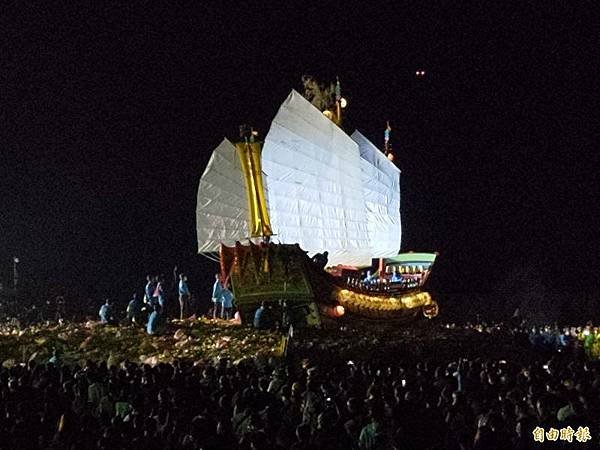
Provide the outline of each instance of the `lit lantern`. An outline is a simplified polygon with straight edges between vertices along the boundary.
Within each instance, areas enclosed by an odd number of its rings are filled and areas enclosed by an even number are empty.
[[[327,306],[321,305],[321,313],[332,318],[338,318],[344,315],[345,313],[345,308],[341,305],[337,304],[339,305],[333,306]]]

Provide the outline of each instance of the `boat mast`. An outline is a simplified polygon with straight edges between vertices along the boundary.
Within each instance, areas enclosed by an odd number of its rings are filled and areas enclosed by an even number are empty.
[[[271,228],[269,216],[266,203],[261,165],[261,144],[255,141],[256,132],[250,127],[243,124],[240,128],[240,136],[245,141],[236,144],[236,149],[238,153],[245,182],[250,218],[250,237],[259,237],[268,242],[273,233]]]
[[[384,130],[384,153],[389,160],[392,161],[394,157],[391,151],[391,145],[390,140],[391,130],[392,130],[388,119],[386,122],[386,127]],[[383,277],[384,272],[385,268],[384,258],[379,257],[379,264],[378,269],[380,277]]]
[[[335,118],[334,122],[339,126],[341,127],[342,123],[342,106],[341,87],[339,79],[339,77],[336,77],[335,95],[336,111]]]

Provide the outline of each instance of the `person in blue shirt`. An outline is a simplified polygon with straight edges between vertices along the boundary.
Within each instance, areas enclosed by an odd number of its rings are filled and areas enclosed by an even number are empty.
[[[219,309],[221,304],[221,292],[223,288],[221,283],[219,274],[215,274],[215,282],[213,286],[212,296],[213,308],[213,318],[216,319],[218,314]]]
[[[265,309],[265,302],[263,301],[260,306],[256,311],[254,316],[254,320],[253,325],[254,323],[254,328],[259,329],[261,329],[261,327],[263,320],[263,316]]]
[[[399,274],[395,268],[394,269],[392,273],[391,282],[394,283],[400,282],[402,281],[402,277]]]
[[[58,366],[61,364],[60,351],[55,348],[53,348],[53,351],[52,356],[49,360],[48,362],[56,366]]]
[[[116,320],[115,320],[112,308],[112,303],[110,299],[106,299],[105,304],[103,304],[99,311],[100,321],[103,324],[109,324],[113,325],[116,324]]]
[[[149,274],[146,278],[147,282],[145,286],[145,301],[147,304],[151,304],[155,287],[152,277]]]
[[[187,277],[183,273],[179,275],[179,284],[178,288],[180,308],[180,319],[182,320],[188,316],[190,296],[189,288],[187,282]]]
[[[222,307],[221,318],[227,320],[231,319],[232,315],[233,303],[233,298],[234,300],[233,294],[227,287],[223,287],[221,294],[221,301]]]
[[[137,293],[133,293],[132,298],[128,304],[126,312],[127,312],[127,319],[128,323],[133,324],[141,324],[142,307],[142,303],[137,296]]]
[[[147,333],[150,335],[154,335],[159,334],[161,325],[160,309],[160,305],[155,305],[153,310],[148,319],[147,328]]]
[[[563,351],[567,349],[570,345],[570,333],[568,328],[564,328],[562,332],[560,334],[558,339],[559,341],[559,351]]]
[[[266,303],[263,301],[260,307],[256,310],[254,318],[254,328],[263,330],[268,329],[272,326],[271,319],[270,310],[266,307]]]

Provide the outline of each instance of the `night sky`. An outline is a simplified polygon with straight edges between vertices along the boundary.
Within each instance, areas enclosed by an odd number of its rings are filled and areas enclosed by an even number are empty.
[[[20,256],[22,272],[37,283],[67,288],[91,297],[122,296],[141,287],[146,272],[169,271],[175,263],[191,274],[191,285],[200,291],[217,267],[195,254],[195,205],[198,182],[212,151],[225,135],[235,140],[239,123],[251,123],[264,135],[279,106],[292,88],[300,89],[300,77],[307,72],[326,82],[340,77],[344,96],[349,100],[345,128],[350,134],[356,127],[380,147],[386,119],[393,125],[392,140],[401,174],[402,250],[437,251],[441,254],[430,285],[440,293],[491,292],[525,270],[551,291],[599,289],[598,151],[598,29],[589,26],[589,11],[568,2],[519,2],[518,10],[502,2],[485,2],[467,7],[456,1],[432,10],[404,4],[352,7],[347,4],[277,2],[273,10],[251,3],[209,7],[195,5],[187,9],[146,5],[50,6],[12,2],[0,17],[0,280],[9,281],[12,255]],[[426,70],[424,78],[415,77],[415,70]]]

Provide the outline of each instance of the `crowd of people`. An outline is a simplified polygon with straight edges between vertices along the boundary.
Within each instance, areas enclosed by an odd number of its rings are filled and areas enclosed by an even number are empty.
[[[118,366],[88,361],[84,365],[62,366],[58,360],[45,364],[30,363],[0,370],[0,449],[121,449],[133,447],[151,449],[229,449],[250,450],[283,449],[378,449],[531,449],[543,438],[547,447],[567,445],[571,442],[597,445],[600,416],[600,364],[558,354],[548,361],[534,357],[527,365],[495,359],[490,355],[475,359],[449,361],[433,358],[400,361],[392,355],[386,360],[371,361],[315,360],[270,361],[251,358],[234,363],[228,360],[192,363],[181,361],[150,366],[126,362]]]
[[[600,327],[594,325],[590,322],[582,326],[559,326],[558,324],[528,327],[525,321],[516,323],[505,323],[487,324],[481,321],[474,323],[468,322],[462,326],[451,323],[446,324],[446,328],[466,328],[488,333],[500,332],[509,333],[517,339],[528,340],[534,353],[549,357],[556,353],[564,353],[579,358],[584,358],[590,360],[600,360]]]
[[[164,279],[157,276],[147,275],[144,290],[143,300],[134,292],[131,299],[127,305],[125,323],[146,327],[148,334],[161,334],[167,322],[167,312],[170,304],[176,295],[170,295],[165,286]],[[219,274],[216,274],[212,292],[212,317],[228,320],[233,318],[234,296],[227,283],[223,283]],[[176,292],[179,303],[179,310],[178,319],[183,320],[196,313],[196,305],[192,304],[192,297],[188,283],[188,277],[182,273],[177,276],[179,282],[175,283],[176,288],[170,290]],[[115,325],[121,322],[118,318],[111,299],[106,299],[99,311],[99,319],[102,324]]]
[[[529,334],[529,339],[534,348],[541,351],[578,352],[583,352],[588,359],[600,359],[600,327],[594,327],[589,323],[584,326],[574,327],[559,327],[557,326],[533,327]]]

